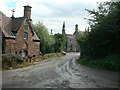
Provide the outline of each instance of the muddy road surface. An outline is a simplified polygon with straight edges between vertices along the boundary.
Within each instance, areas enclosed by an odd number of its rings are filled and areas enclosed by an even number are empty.
[[[107,71],[88,67],[78,64],[76,59],[79,58],[80,53],[67,53],[67,55],[63,57],[55,58],[51,60],[46,60],[42,61],[35,65],[20,69],[13,70],[3,71],[2,78],[3,81],[2,82],[3,88],[117,88],[118,86],[118,73],[116,72]]]

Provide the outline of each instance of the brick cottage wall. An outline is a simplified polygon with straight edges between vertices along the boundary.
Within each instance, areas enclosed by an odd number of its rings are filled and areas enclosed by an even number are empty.
[[[16,41],[15,39],[16,43],[16,48],[19,53],[21,50],[27,50],[28,51],[28,55],[39,55],[39,52],[40,42],[37,42],[33,41],[33,36],[31,31],[29,27],[27,22],[25,21],[23,25],[21,26],[20,31],[19,29],[16,35]],[[26,41],[24,38],[24,32],[27,32],[28,34],[28,38]],[[24,25],[27,24],[28,28],[27,30],[24,30]]]
[[[23,17],[15,18],[13,14],[13,17],[9,18],[11,17],[1,16],[0,14],[0,25],[1,23],[0,27],[2,30],[2,34],[3,32],[2,38],[4,39],[3,42],[2,46],[3,48],[3,52],[6,53],[16,53],[25,56],[25,52],[27,55],[31,55],[31,56],[35,55],[39,55],[40,44],[39,39],[34,32],[34,31],[29,28],[30,27],[31,19],[31,9],[32,7],[28,5],[26,6],[24,6],[24,15]],[[24,37],[24,33],[25,31],[28,35],[28,37],[25,41]],[[27,25],[27,27],[25,30],[25,25]],[[27,21],[28,19],[29,21],[28,23]],[[19,29],[19,30],[16,29],[20,28]],[[29,23],[29,26],[28,24]]]
[[[39,55],[40,47],[40,42],[34,42],[34,44],[33,48],[34,46],[33,50],[35,54],[35,55]]]
[[[33,41],[33,36],[31,31],[28,25],[28,29],[26,30],[24,30],[24,25],[27,24],[27,25],[29,24],[25,21],[21,27],[18,31],[16,35],[16,39],[15,40],[9,39],[5,39],[5,44],[6,42],[5,49],[5,53],[15,53],[16,51],[16,53],[21,55],[21,51],[23,50],[27,50],[28,51],[28,55],[32,55],[31,56],[35,55],[39,55],[40,42],[37,42]],[[28,39],[25,40],[24,37],[24,32],[27,32],[28,34]]]
[[[9,39],[5,39],[5,53],[14,53],[15,51],[15,40]]]

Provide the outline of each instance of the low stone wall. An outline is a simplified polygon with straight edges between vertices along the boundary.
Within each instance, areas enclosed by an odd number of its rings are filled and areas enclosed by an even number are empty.
[[[61,53],[50,53],[52,54],[48,54],[37,56],[36,57],[36,61],[40,61],[43,60],[54,57],[58,57],[61,56]]]

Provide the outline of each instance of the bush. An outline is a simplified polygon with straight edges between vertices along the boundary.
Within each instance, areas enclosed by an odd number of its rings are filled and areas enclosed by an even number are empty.
[[[47,28],[44,24],[39,21],[35,24],[32,24],[32,27],[35,31],[37,35],[40,39],[40,52],[41,50],[40,55],[48,53],[54,52],[54,45],[55,41],[52,35],[49,35],[49,33]]]
[[[10,54],[6,54],[2,55],[2,67],[5,68],[14,67],[12,68],[17,67],[17,64],[19,64],[23,62],[22,57],[17,54],[13,54],[9,53]]]
[[[25,58],[24,56],[24,62],[29,62],[30,60],[27,55]]]
[[[42,55],[42,52],[39,52],[39,55]]]
[[[106,70],[117,71],[117,72],[120,71],[120,64],[119,66],[120,60],[120,55],[116,54],[107,56],[103,59],[98,59],[88,60],[88,58],[80,58],[78,61],[79,63],[85,65],[95,68],[106,69]]]

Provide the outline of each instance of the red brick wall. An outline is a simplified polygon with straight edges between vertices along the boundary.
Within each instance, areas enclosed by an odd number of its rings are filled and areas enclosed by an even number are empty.
[[[5,39],[5,53],[14,53],[15,51],[15,40],[9,39]]]
[[[33,48],[34,46],[33,51],[35,54],[35,55],[39,55],[40,43],[39,42],[35,42],[32,44],[34,45]]]
[[[33,41],[33,38],[32,33],[29,27],[30,26],[28,26],[28,30],[25,31],[24,28],[25,23],[27,24],[27,25],[29,24],[25,21],[26,22],[21,26],[21,27],[18,31],[16,35],[16,39],[15,40],[7,39],[6,42],[6,53],[10,51],[11,50],[12,50],[12,52],[18,51],[16,52],[18,53],[22,50],[27,50],[28,51],[28,55],[39,55],[40,42],[37,42]],[[28,39],[26,40],[24,40],[24,32],[26,32],[28,33]],[[11,46],[11,49],[9,49],[10,48]]]

